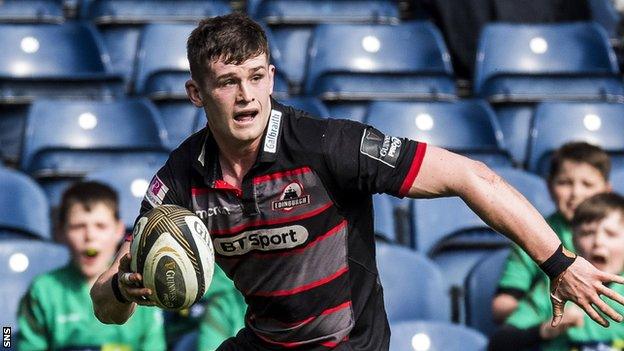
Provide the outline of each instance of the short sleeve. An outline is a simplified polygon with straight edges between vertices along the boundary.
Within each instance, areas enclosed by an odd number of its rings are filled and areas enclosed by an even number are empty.
[[[51,345],[48,345],[49,333],[45,317],[45,312],[40,302],[33,284],[25,295],[21,299],[18,312],[18,324],[19,330],[17,342],[19,350],[40,350],[49,349]]]
[[[323,137],[323,154],[332,176],[342,189],[348,189],[368,193],[386,193],[402,197],[406,195],[418,173],[426,150],[426,144],[403,138],[387,135],[370,126],[347,120],[328,120],[326,132]]]

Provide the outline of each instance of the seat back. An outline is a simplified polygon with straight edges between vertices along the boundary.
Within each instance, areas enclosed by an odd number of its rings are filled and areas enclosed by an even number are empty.
[[[3,234],[22,235],[45,239],[51,239],[50,229],[51,230],[48,202],[44,193],[36,183],[24,174],[0,166],[0,204],[0,230]]]
[[[417,350],[438,351],[485,351],[487,346],[487,338],[477,331],[460,325],[433,321],[403,321],[390,324],[391,331],[390,346],[390,350],[395,351],[413,351]]]
[[[157,111],[149,101],[141,99],[127,99],[112,102],[92,101],[59,101],[43,100],[35,102],[31,107],[27,120],[21,167],[29,173],[38,177],[61,175],[83,175],[90,171],[124,163],[124,158],[119,156],[135,154],[145,158],[147,154],[158,155],[160,160],[167,155],[165,144],[166,140],[166,133],[157,115]],[[147,159],[139,158],[131,161],[147,162]]]
[[[280,99],[280,103],[284,104],[306,112],[313,116],[323,118],[329,118],[330,114],[325,105],[319,100],[315,98],[311,97],[292,97],[290,98]]]
[[[409,138],[452,150],[474,158],[478,158],[492,166],[511,166],[511,160],[506,153],[503,140],[503,136],[493,111],[486,103],[480,100],[463,100],[455,102],[373,102],[369,107],[366,122],[393,136]]]
[[[227,14],[232,11],[227,0],[198,1],[194,0],[91,0],[87,6],[83,6],[81,10],[81,17],[91,21],[98,25],[141,24],[159,22],[185,22],[190,23],[197,22],[206,17],[210,17]]]
[[[67,263],[69,259],[69,253],[66,247],[58,244],[38,240],[18,239],[8,239],[4,240],[0,240],[0,264],[3,274],[3,289],[0,289],[0,322],[4,326],[17,326],[16,318],[20,299],[26,293],[33,278],[38,275],[59,267]]]
[[[553,79],[565,77],[572,78],[593,77],[598,78],[617,77],[619,71],[615,55],[609,44],[605,31],[598,24],[591,22],[579,22],[577,23],[545,24],[512,24],[498,23],[488,24],[483,30],[479,40],[474,82],[474,90],[477,95],[492,99],[499,95],[517,95],[521,98],[539,100],[544,98],[544,93],[549,91],[552,96],[576,98],[587,95],[600,95],[601,91],[592,91],[592,89],[608,89],[603,87],[597,87],[596,79],[585,81],[576,81],[577,84],[565,84],[565,80],[552,83]]]
[[[535,112],[534,121],[529,142],[528,170],[544,176],[548,173],[550,154],[565,143],[572,141],[583,141],[600,146],[611,154],[614,168],[624,163],[624,139],[621,132],[624,128],[624,104],[598,103],[549,103],[540,103]]]
[[[467,277],[465,285],[466,295],[466,319],[467,325],[478,330],[486,335],[490,335],[495,329],[495,325],[491,308],[491,304],[506,260],[509,254],[509,249],[502,249],[482,259],[472,270]]]
[[[619,167],[617,168],[612,170],[610,178],[610,181],[613,188],[613,191],[618,193],[620,194],[624,194],[624,167]]]
[[[317,26],[311,38],[306,76],[305,92],[325,100],[349,100],[441,98],[446,99],[456,97],[449,55],[441,35],[431,22],[413,21],[397,25],[381,24],[325,24]]]
[[[5,0],[0,3],[0,22],[7,23],[51,23],[58,24],[64,22],[63,5],[62,1],[52,0]]]
[[[405,247],[378,242],[376,246],[377,254],[377,263],[381,282],[384,289],[384,297],[386,312],[390,321],[395,321],[413,319],[422,319],[448,321],[450,317],[450,303],[446,293],[447,287],[443,276],[436,266],[427,258]]]

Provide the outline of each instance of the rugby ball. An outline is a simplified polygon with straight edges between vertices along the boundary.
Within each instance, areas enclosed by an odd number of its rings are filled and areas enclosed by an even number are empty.
[[[214,251],[207,228],[199,217],[187,209],[174,205],[161,205],[149,211],[140,217],[135,224],[131,246],[131,271],[142,273],[144,286],[152,290],[150,300],[156,303],[159,307],[170,310],[178,310],[187,308],[200,300],[211,283],[214,267]]]

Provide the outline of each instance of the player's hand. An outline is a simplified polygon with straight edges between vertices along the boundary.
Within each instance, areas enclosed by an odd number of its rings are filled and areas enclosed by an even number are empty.
[[[118,275],[118,283],[121,294],[129,301],[142,305],[151,306],[156,304],[149,299],[152,293],[150,289],[144,287],[141,274],[131,271],[130,266],[131,258],[130,253],[126,253],[120,260]]]
[[[623,305],[624,305],[624,297],[607,287],[606,284],[613,282],[621,284],[624,284],[624,278],[616,275],[603,272],[597,269],[581,257],[577,257],[573,263],[559,276],[555,279],[551,281],[551,301],[553,309],[553,318],[551,324],[554,327],[558,326],[563,318],[564,305],[566,301],[571,301],[580,307],[595,321],[604,327],[608,327],[610,323],[597,312],[600,311],[616,322],[621,322],[623,317],[601,299],[599,295],[603,295]]]
[[[539,330],[540,336],[543,340],[549,340],[553,339],[557,337],[563,333],[568,329],[572,327],[579,327],[583,326],[584,322],[584,318],[585,314],[579,307],[573,305],[565,308],[565,312],[560,322],[557,326],[552,326],[550,322],[546,322],[541,325]]]

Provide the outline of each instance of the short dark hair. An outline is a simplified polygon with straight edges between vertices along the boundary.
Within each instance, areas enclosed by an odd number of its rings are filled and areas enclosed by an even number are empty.
[[[605,181],[608,181],[611,168],[611,163],[609,155],[604,150],[598,146],[590,144],[586,142],[570,142],[565,144],[555,151],[551,157],[548,181],[551,183],[561,170],[562,165],[565,160],[570,161],[588,164],[599,171],[603,177]]]
[[[614,192],[607,193],[601,193],[590,197],[582,202],[576,209],[571,223],[574,228],[585,223],[590,223],[604,219],[607,216],[612,212],[617,211],[622,215],[622,219],[624,219],[624,197]]]
[[[113,212],[115,219],[120,220],[119,211],[118,196],[115,190],[105,184],[93,181],[85,181],[83,182],[77,182],[73,184],[63,193],[61,202],[58,213],[58,223],[62,228],[67,222],[68,211],[76,204],[81,204],[89,212],[97,204],[104,204]]]
[[[264,53],[268,60],[270,56],[266,34],[260,25],[244,14],[233,13],[227,15],[208,18],[202,20],[189,36],[187,43],[187,56],[190,66],[191,74],[194,80],[202,79],[205,73],[204,64],[222,59],[226,64],[238,64]]]

